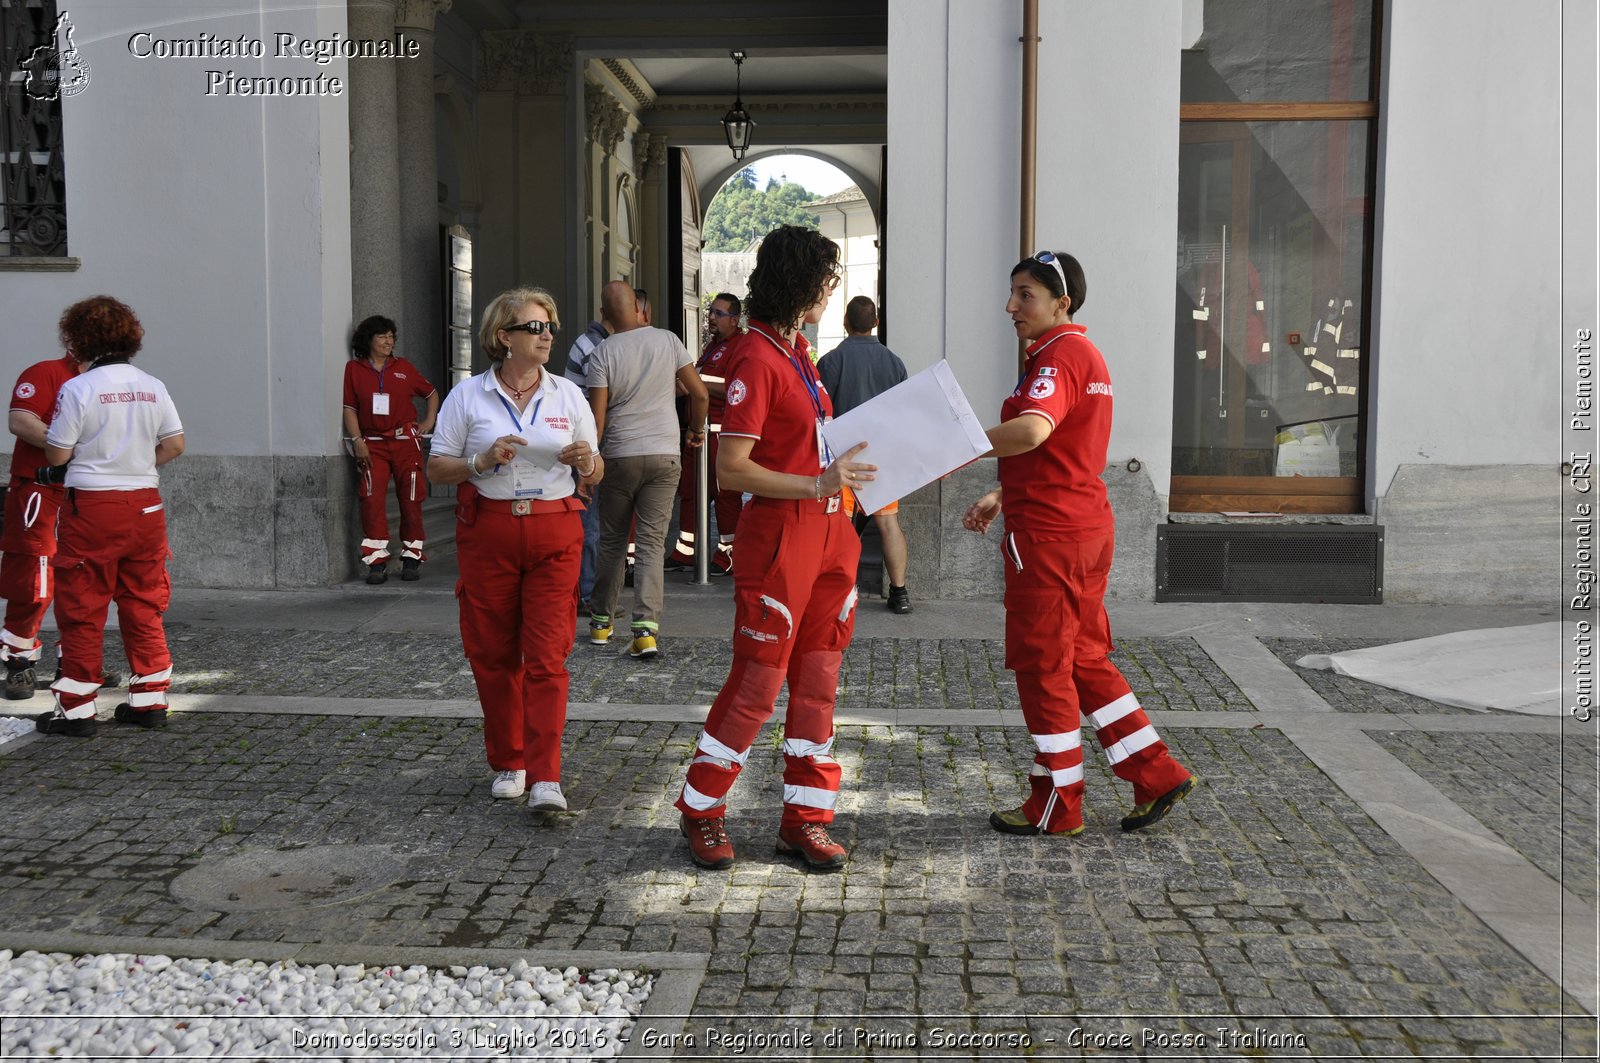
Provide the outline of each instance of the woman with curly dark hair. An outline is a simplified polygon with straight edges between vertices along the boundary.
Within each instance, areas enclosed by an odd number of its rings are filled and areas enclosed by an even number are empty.
[[[831,417],[831,403],[812,363],[801,326],[818,322],[840,276],[837,245],[814,231],[789,225],[771,232],[760,245],[750,281],[749,332],[734,339],[728,362],[725,411],[716,475],[721,488],[753,495],[739,522],[740,563],[735,569],[734,663],[712,707],[677,803],[693,861],[707,868],[726,868],[735,856],[725,829],[725,800],[786,679],[790,695],[784,728],[784,800],[777,840],[778,852],[800,856],[809,868],[832,871],[846,863],[847,851],[829,836],[841,773],[832,753],[834,706],[842,654],[853,633],[859,541],[840,506],[840,487],[873,479],[876,466],[854,461],[864,444],[835,457],[822,440],[822,424]]]
[[[95,732],[98,691],[103,680],[103,633],[110,601],[116,600],[130,675],[127,700],[115,708],[116,721],[152,729],[166,726],[171,664],[162,619],[171,594],[165,563],[169,552],[157,467],[183,454],[186,442],[177,412],[162,382],[129,364],[142,345],[143,329],[130,307],[108,296],[97,296],[70,306],[60,319],[62,345],[90,366],[62,385],[46,436],[45,457],[50,466],[68,465],[65,475],[67,497],[61,511],[55,567],[57,582],[56,614],[61,646],[61,675],[53,685],[57,707],[35,719],[39,732],[85,737]]]
[[[428,493],[420,439],[433,429],[441,398],[431,382],[406,359],[395,356],[396,326],[390,318],[376,315],[364,319],[356,328],[351,343],[351,359],[346,365],[343,390],[343,425],[350,438],[359,478],[357,487],[363,536],[360,553],[368,584],[385,583],[390,552],[386,497],[391,477],[400,506],[400,531],[403,581],[419,580],[425,542],[422,504]],[[419,425],[414,399],[425,400],[425,417]]]

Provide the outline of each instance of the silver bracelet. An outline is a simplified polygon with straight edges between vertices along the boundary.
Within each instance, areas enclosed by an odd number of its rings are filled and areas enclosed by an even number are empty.
[[[469,470],[472,477],[478,477],[483,475],[478,467],[477,460],[478,454],[476,453],[469,458]]]
[[[814,491],[815,500],[822,500],[821,485],[821,476],[820,474],[815,478]]]

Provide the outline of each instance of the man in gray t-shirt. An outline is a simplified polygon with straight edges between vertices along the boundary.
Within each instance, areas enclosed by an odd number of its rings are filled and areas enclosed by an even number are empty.
[[[618,600],[624,581],[630,525],[634,526],[636,557],[630,655],[636,658],[655,657],[664,598],[663,571],[666,535],[681,471],[675,382],[682,384],[690,400],[689,442],[694,447],[703,444],[709,395],[694,368],[694,360],[676,334],[642,324],[631,285],[615,280],[602,289],[602,306],[615,331],[590,354],[585,380],[607,470],[600,498],[600,543],[596,582],[591,600],[590,642],[604,646],[613,632]]]

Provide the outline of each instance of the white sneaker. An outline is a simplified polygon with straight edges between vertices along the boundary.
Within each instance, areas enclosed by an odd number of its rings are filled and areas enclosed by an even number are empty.
[[[532,810],[547,812],[566,812],[568,807],[559,782],[535,782],[532,787],[528,805]]]
[[[496,776],[491,788],[492,796],[497,799],[512,799],[522,796],[525,791],[525,772],[521,770],[509,770],[499,772]]]

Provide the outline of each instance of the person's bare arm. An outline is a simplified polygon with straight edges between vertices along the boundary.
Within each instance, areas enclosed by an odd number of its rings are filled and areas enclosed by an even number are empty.
[[[606,419],[606,412],[609,399],[609,387],[590,387],[588,396],[596,427],[596,439],[603,442]]]
[[[183,432],[160,440],[155,447],[155,462],[158,467],[171,461],[183,454],[186,448],[186,441]]]
[[[1026,411],[1016,417],[988,430],[987,435],[992,449],[982,457],[1005,457],[1019,455],[1035,449],[1047,439],[1053,430],[1053,426],[1045,416],[1031,411]]]
[[[21,410],[10,410],[8,425],[11,434],[20,440],[38,448],[43,448],[46,442],[47,426],[38,416],[30,412]]]

